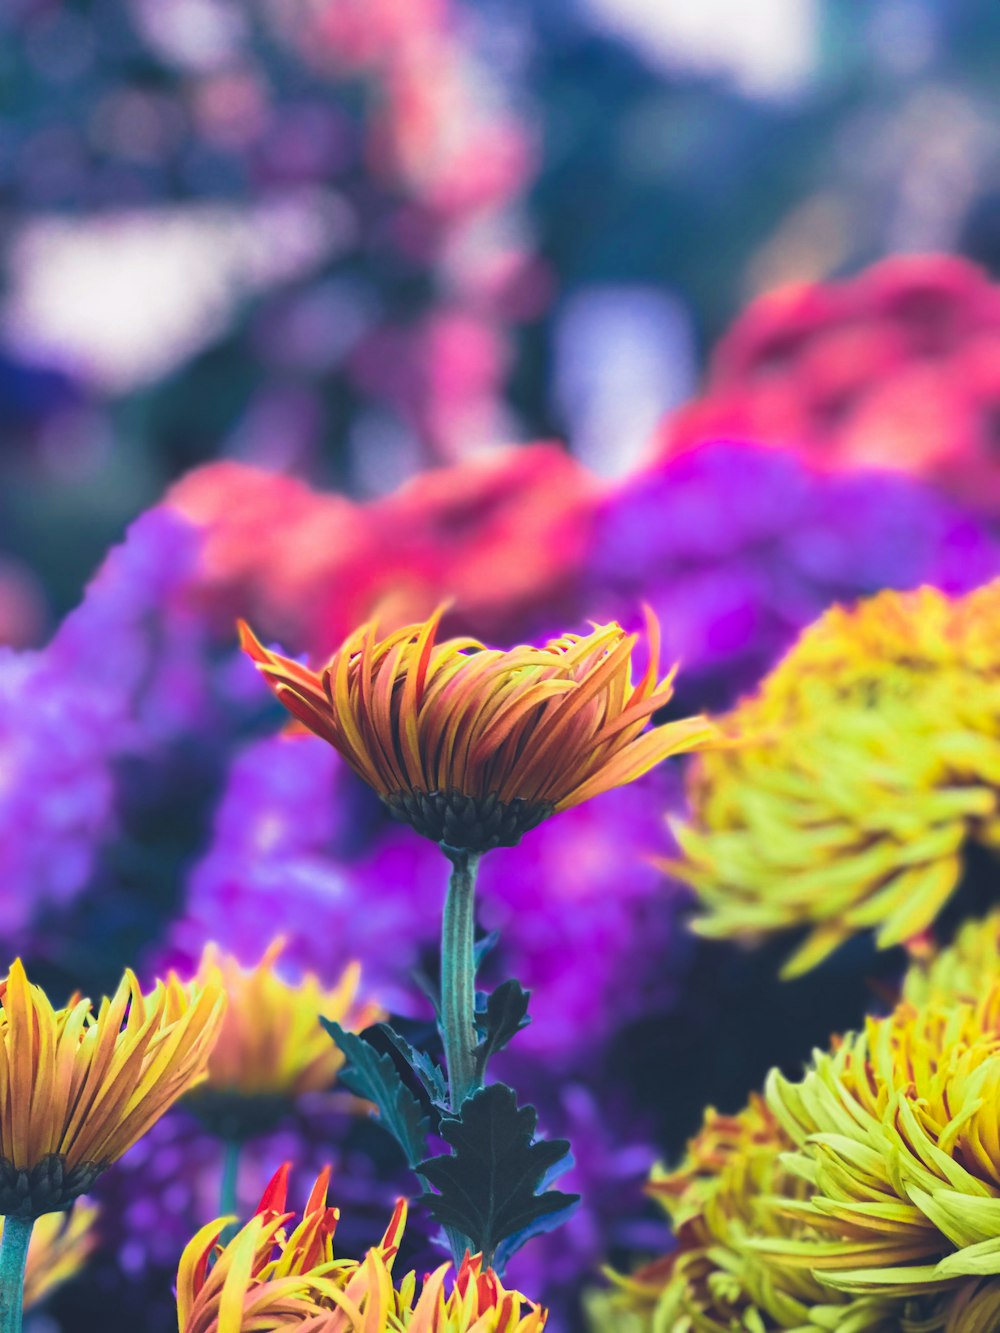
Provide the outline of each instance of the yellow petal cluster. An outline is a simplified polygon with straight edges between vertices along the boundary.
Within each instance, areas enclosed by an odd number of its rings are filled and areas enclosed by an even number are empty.
[[[345,1058],[318,1022],[321,1015],[339,1022],[348,1030],[359,1031],[385,1016],[376,1003],[359,1003],[360,963],[350,963],[335,986],[327,989],[310,973],[295,985],[284,980],[276,968],[285,940],[274,939],[256,966],[244,969],[234,956],[223,953],[215,944],[206,945],[194,980],[198,986],[222,989],[228,1001],[219,1036],[209,1059],[207,1077],[197,1092],[250,1098],[269,1097],[294,1098],[309,1092],[325,1090],[332,1084]]]
[[[961,876],[963,849],[969,840],[1000,848],[1000,580],[955,599],[928,588],[909,593],[885,592],[850,609],[834,608],[811,626],[756,691],[720,721],[730,745],[705,754],[689,774],[690,820],[675,829],[683,853],[672,869],[696,890],[703,910],[696,929],[707,936],[752,938],[796,929],[806,937],[786,968],[787,976],[808,970],[855,932],[874,929],[879,948],[904,942],[927,929],[952,894]]]
[[[68,1213],[50,1213],[39,1218],[33,1228],[27,1256],[24,1287],[24,1303],[26,1308],[35,1305],[82,1269],[96,1244],[95,1224],[98,1214],[97,1207],[80,1202]]]
[[[442,614],[440,610],[425,623],[403,627],[380,641],[371,623],[357,630],[319,673],[268,650],[242,625],[242,644],[282,703],[305,727],[332,744],[399,817],[433,840],[476,853],[515,842],[544,818],[639,777],[667,757],[697,748],[712,736],[711,726],[700,716],[645,730],[651,717],[672,698],[672,673],[659,679],[659,627],[651,611],[648,616],[648,665],[637,685],[632,683],[632,656],[638,640],[615,623],[595,627],[589,635],[567,634],[540,647],[520,646],[507,651],[488,649],[471,638],[435,642]]]
[[[467,1256],[449,1291],[446,1286],[448,1263],[426,1278],[418,1297],[416,1277],[411,1271],[395,1289],[391,1272],[406,1220],[406,1205],[400,1200],[380,1243],[359,1261],[334,1259],[332,1242],[340,1213],[327,1203],[329,1169],[319,1176],[297,1226],[286,1205],[289,1165],[285,1164],[270,1183],[255,1216],[224,1246],[219,1241],[230,1219],[220,1219],[203,1228],[186,1247],[179,1266],[177,1288],[179,1333],[244,1333],[279,1328],[305,1333],[544,1333],[546,1313],[516,1292],[506,1290],[492,1270],[483,1271],[480,1257]]]
[[[219,986],[184,985],[173,975],[144,995],[133,973],[127,972],[113,998],[103,999],[96,1013],[88,999],[73,999],[65,1008],[55,1009],[40,987],[31,984],[19,959],[0,989],[0,1214],[30,1217],[62,1209],[88,1188],[98,1173],[124,1154],[177,1099],[203,1078],[223,1017],[225,997]]]

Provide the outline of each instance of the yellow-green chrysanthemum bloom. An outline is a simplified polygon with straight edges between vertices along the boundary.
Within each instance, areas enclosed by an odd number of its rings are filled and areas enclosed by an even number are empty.
[[[874,928],[879,948],[904,942],[925,930],[954,891],[961,876],[963,847],[971,840],[1000,847],[1000,580],[954,599],[933,590],[883,593],[850,609],[834,608],[812,626],[753,694],[720,720],[733,745],[704,754],[690,772],[691,821],[676,829],[683,856],[670,868],[697,891],[703,911],[696,928],[707,936],[751,938],[799,928],[807,936],[785,969],[788,976],[808,970],[853,933]]]
[[[761,1241],[758,1247],[776,1259],[800,1262],[836,1288],[856,1295],[884,1292],[931,1296],[963,1286],[966,1279],[1000,1275],[1000,986],[997,982],[977,1004],[931,1002],[920,1009],[904,1001],[889,1018],[869,1020],[864,1032],[848,1035],[831,1053],[817,1054],[804,1078],[794,1083],[773,1072],[767,1088],[767,1103],[796,1148],[784,1158],[787,1167],[810,1185],[808,1200],[790,1206],[824,1242],[807,1238],[796,1243]]]
[[[785,1154],[795,1145],[761,1098],[755,1096],[740,1114],[728,1117],[708,1110],[701,1132],[690,1142],[684,1163],[674,1172],[656,1171],[649,1187],[669,1216],[678,1245],[674,1251],[628,1277],[614,1276],[614,1289],[594,1299],[590,1308],[593,1333],[612,1328],[633,1333],[766,1333],[769,1329],[839,1330],[843,1333],[897,1333],[908,1302],[894,1293],[856,1296],[831,1289],[801,1262],[796,1248],[804,1237],[818,1244],[824,1239],[796,1207],[809,1199],[811,1185],[786,1166]],[[765,1240],[773,1243],[773,1251],[758,1248]]]

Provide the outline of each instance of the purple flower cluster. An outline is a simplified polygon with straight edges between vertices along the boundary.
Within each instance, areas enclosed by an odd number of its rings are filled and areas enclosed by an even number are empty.
[[[834,601],[855,599],[886,587],[905,589],[926,582],[955,593],[975,586],[1000,571],[1000,545],[973,518],[920,482],[899,474],[868,471],[825,475],[790,453],[738,443],[710,443],[632,477],[603,501],[597,518],[583,585],[590,614],[624,617],[647,600],[662,620],[667,657],[683,664],[678,684],[684,695],[725,702],[754,683],[799,632]]]
[[[100,849],[116,836],[119,812],[116,767],[126,757],[151,755],[166,739],[198,728],[208,719],[205,637],[200,621],[188,604],[188,590],[197,557],[196,534],[182,519],[163,511],[152,511],[133,525],[123,546],[113,552],[88,588],[82,604],[68,616],[50,643],[39,651],[0,650],[0,822],[6,833],[0,841],[0,894],[3,937],[10,947],[23,947],[22,934],[43,904],[64,904],[84,889],[92,877]]]

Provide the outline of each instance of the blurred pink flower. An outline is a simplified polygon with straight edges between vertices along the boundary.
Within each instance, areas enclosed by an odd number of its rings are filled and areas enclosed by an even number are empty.
[[[376,613],[383,629],[427,616],[444,598],[455,598],[454,624],[497,641],[523,635],[540,622],[549,625],[569,596],[585,552],[598,491],[596,480],[555,445],[537,445],[502,451],[422,475],[384,499],[358,506],[337,493],[317,493],[301,482],[232,463],[213,464],[191,473],[168,493],[166,504],[205,531],[205,587],[200,593],[224,632],[238,614],[252,620],[264,633],[315,656],[331,653],[355,626]]]
[[[915,474],[971,506],[1000,517],[1000,289],[977,267],[948,255],[891,257],[845,282],[801,285],[778,290],[759,298],[741,315],[716,350],[703,396],[665,422],[656,446],[663,460],[708,439],[749,439],[802,452],[819,465],[836,469],[879,467]]]

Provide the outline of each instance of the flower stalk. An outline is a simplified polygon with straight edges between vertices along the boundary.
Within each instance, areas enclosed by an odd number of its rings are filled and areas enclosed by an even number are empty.
[[[447,1065],[451,1110],[456,1113],[478,1085],[475,1052],[477,1041],[475,1023],[475,888],[480,856],[441,845],[451,862],[452,867],[443,918],[441,956],[441,1025]]]
[[[29,1245],[35,1219],[7,1216],[4,1220],[0,1250],[0,1333],[21,1333],[22,1323],[25,1269]]]

